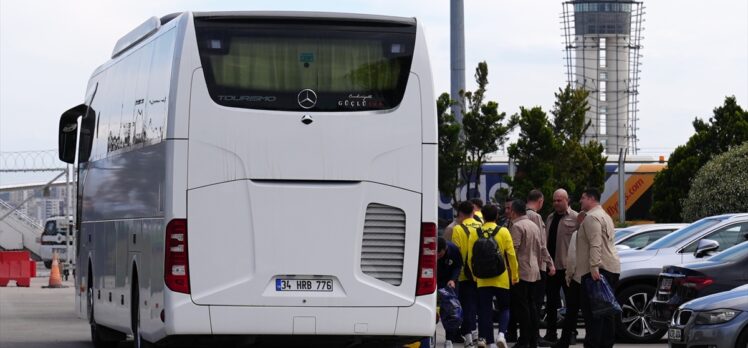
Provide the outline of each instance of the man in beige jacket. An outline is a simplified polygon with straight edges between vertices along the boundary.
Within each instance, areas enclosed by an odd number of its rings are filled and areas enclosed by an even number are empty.
[[[581,306],[585,319],[586,334],[585,341],[585,347],[613,347],[615,339],[615,327],[616,323],[614,315],[599,317],[593,319],[590,305],[589,296],[586,290],[585,283],[587,278],[598,282],[603,276],[614,290],[620,274],[620,261],[614,243],[614,225],[612,219],[600,206],[600,192],[596,189],[586,189],[582,195],[581,202],[582,209],[586,212],[586,216],[578,231],[576,246],[576,267],[573,278],[582,285]]]
[[[544,195],[539,189],[533,189],[528,193],[526,210],[528,219],[537,225],[541,233],[541,252],[538,256],[538,262],[540,270],[541,278],[536,284],[535,289],[536,310],[540,318],[542,315],[542,308],[543,302],[546,292],[546,287],[548,276],[554,276],[556,272],[554,262],[547,248],[546,226],[542,217],[538,212],[543,208],[544,200]],[[553,337],[548,337],[544,338],[539,338],[538,342],[539,346],[548,346],[550,342],[546,341],[549,338],[553,339]]]
[[[554,318],[561,304],[560,292],[563,290],[565,296],[568,292],[568,287],[566,286],[565,277],[568,257],[567,255],[572,234],[578,229],[577,214],[569,205],[569,197],[567,191],[563,189],[557,189],[553,195],[553,204],[554,212],[548,215],[546,220],[544,232],[547,240],[546,247],[550,255],[555,266],[556,271],[554,275],[549,274],[546,281],[546,305],[545,309],[547,318]],[[544,340],[548,342],[553,342],[558,341],[556,320],[548,320]]]
[[[537,347],[539,329],[538,324],[539,320],[536,308],[535,289],[537,283],[540,279],[540,271],[538,262],[541,249],[541,232],[537,225],[528,219],[526,215],[526,205],[523,200],[517,199],[512,202],[510,214],[512,221],[510,231],[516,252],[519,268],[519,282],[511,287],[511,315],[515,316],[520,329],[520,336],[516,348]]]

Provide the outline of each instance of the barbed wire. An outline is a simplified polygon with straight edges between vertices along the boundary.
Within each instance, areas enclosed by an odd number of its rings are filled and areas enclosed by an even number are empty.
[[[66,169],[66,164],[58,159],[58,150],[40,150],[38,151],[1,152],[0,153],[0,172],[12,173],[15,172],[39,172],[58,171]]]

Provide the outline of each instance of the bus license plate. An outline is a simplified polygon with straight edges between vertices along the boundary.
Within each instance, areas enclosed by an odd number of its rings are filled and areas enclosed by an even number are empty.
[[[294,291],[317,292],[333,292],[333,279],[276,279],[276,291]]]
[[[682,329],[672,328],[669,331],[669,339],[673,341],[681,341],[682,339]]]

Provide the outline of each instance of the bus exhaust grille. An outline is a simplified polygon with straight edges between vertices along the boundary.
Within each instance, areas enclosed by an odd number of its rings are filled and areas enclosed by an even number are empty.
[[[402,281],[405,241],[405,214],[403,210],[390,206],[374,203],[367,206],[364,228],[361,261],[361,271],[370,276],[398,287]]]

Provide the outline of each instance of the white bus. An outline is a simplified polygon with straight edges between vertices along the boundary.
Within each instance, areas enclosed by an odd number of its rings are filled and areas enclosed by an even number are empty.
[[[110,60],[94,71],[89,81],[84,103],[64,112],[60,120],[60,159],[78,163],[77,228],[77,307],[81,317],[88,317],[95,347],[108,347],[132,334],[136,347],[189,341],[235,339],[247,342],[288,342],[299,338],[308,347],[317,341],[349,345],[370,342],[380,347],[430,336],[435,332],[435,286],[437,198],[437,131],[433,84],[423,28],[415,19],[351,14],[284,12],[186,12],[148,20],[117,42]]]

